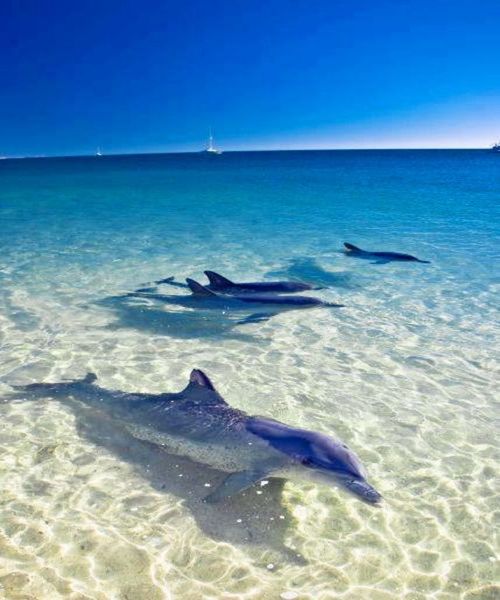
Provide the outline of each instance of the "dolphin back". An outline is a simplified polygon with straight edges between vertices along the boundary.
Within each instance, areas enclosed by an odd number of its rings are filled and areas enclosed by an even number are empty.
[[[344,244],[346,254],[351,254],[369,258],[381,259],[379,261],[410,261],[429,264],[430,261],[420,259],[412,255],[398,252],[380,251],[367,251],[345,241]]]

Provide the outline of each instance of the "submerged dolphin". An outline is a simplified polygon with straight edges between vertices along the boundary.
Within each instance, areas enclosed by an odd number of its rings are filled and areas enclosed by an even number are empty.
[[[133,436],[164,448],[169,453],[185,457],[229,474],[219,487],[205,499],[211,502],[216,502],[240,492],[267,477],[307,479],[332,485],[338,485],[371,504],[381,501],[381,496],[366,480],[364,470],[357,456],[343,443],[327,435],[293,427],[265,417],[251,416],[228,405],[202,371],[195,369],[191,373],[187,387],[180,392],[159,394],[129,393],[107,390],[96,385],[96,374],[89,373],[81,380],[59,383],[36,383],[23,386],[13,386],[23,398],[35,399],[41,397],[67,398],[72,397],[86,405],[98,408],[117,421]]]
[[[326,302],[315,297],[296,295],[284,295],[243,293],[236,295],[221,294],[213,291],[191,279],[187,278],[186,282],[192,294],[187,296],[181,295],[166,295],[155,293],[151,293],[147,290],[133,292],[114,298],[140,298],[153,300],[187,308],[220,310],[226,312],[233,312],[248,311],[249,305],[268,311],[250,315],[244,322],[252,322],[261,321],[273,316],[276,312],[302,308],[319,307],[341,307],[345,305]]]
[[[231,295],[230,299],[245,303],[283,305],[288,305],[296,307],[301,306],[319,306],[342,307],[343,305],[325,302],[320,299],[308,296],[292,296],[276,295],[269,293],[264,293],[260,294],[256,293],[243,293],[241,294],[235,294]],[[222,295],[206,287],[191,279],[187,278],[186,281],[193,294],[211,298],[218,298],[224,302],[227,302],[228,298],[226,295]]]
[[[293,293],[302,291],[323,289],[324,286],[317,286],[307,283],[299,281],[282,281],[260,282],[234,282],[215,272],[208,270],[204,272],[209,280],[209,284],[203,286],[209,290],[231,295],[245,293]],[[153,282],[157,285],[163,284],[181,288],[188,288],[188,284],[175,281],[173,276]],[[141,292],[148,292],[154,289],[150,287],[145,287],[135,290]]]
[[[346,242],[344,243],[345,249],[345,253],[349,256],[366,259],[376,259],[377,262],[381,263],[393,261],[410,261],[429,264],[431,261],[422,260],[408,254],[393,252],[383,252],[378,251],[376,252],[363,250],[352,244]]]
[[[215,272],[208,270],[204,272],[210,283],[206,287],[211,290],[222,292],[226,294],[235,294],[247,292],[282,293],[286,292],[291,293],[309,290],[321,289],[307,283],[296,281],[249,282],[243,282],[237,283],[230,280]]]

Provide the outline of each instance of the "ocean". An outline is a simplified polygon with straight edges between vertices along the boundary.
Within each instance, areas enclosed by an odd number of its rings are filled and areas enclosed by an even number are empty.
[[[0,597],[40,599],[206,599],[487,600],[500,597],[498,533],[499,501],[498,384],[498,332],[500,156],[488,151],[328,151],[120,156],[0,160],[0,589]],[[65,400],[12,401],[10,385],[77,378],[92,370],[104,388],[155,393],[179,391],[185,386],[192,368],[204,369],[231,406],[293,425],[337,436],[357,453],[384,499],[379,508],[368,505],[336,488],[298,481],[271,480],[221,504],[204,504],[202,497],[221,474],[129,437],[98,412],[75,411]],[[261,321],[242,323],[231,314],[190,311],[149,302],[136,304],[109,300],[157,279],[173,276],[205,282],[206,268],[237,281],[301,278],[325,289],[306,293],[346,307],[290,310]],[[341,249],[345,240],[366,249],[406,252],[432,263],[377,263],[346,256]],[[164,293],[187,293],[166,285]]]

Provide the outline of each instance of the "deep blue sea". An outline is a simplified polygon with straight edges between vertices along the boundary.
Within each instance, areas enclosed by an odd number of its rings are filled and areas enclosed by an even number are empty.
[[[120,156],[0,160],[0,393],[3,397],[0,433],[0,596],[45,599],[67,598],[190,599],[206,598],[392,600],[489,600],[498,597],[498,553],[493,534],[500,514],[498,420],[498,306],[500,238],[500,155],[487,151],[328,151]],[[340,437],[357,453],[385,501],[376,509],[337,489],[304,481],[272,480],[218,506],[201,502],[208,488],[221,478],[218,473],[122,435],[104,416],[76,411],[53,398],[37,402],[9,401],[10,384],[63,380],[95,372],[102,388],[159,393],[183,389],[192,367],[205,370],[229,404],[249,412]],[[147,298],[125,299],[124,294],[168,276],[204,282],[207,268],[236,281],[302,280],[324,288],[307,294],[346,306],[283,311],[262,321],[223,311],[188,309]],[[366,249],[407,252],[431,263],[378,263],[348,256],[341,250],[346,241]],[[162,284],[160,293],[185,295],[187,291]]]

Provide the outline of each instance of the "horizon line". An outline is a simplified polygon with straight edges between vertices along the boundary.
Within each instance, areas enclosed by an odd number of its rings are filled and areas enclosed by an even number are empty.
[[[475,146],[473,147],[410,147],[352,148],[348,147],[344,148],[285,148],[263,149],[233,150],[223,150],[221,154],[278,152],[347,152],[402,151],[451,151],[474,150],[482,150],[487,151],[492,150],[492,146]],[[85,154],[64,154],[9,156],[0,156],[0,160],[48,159],[61,158],[99,158],[129,156],[175,155],[205,155],[204,150],[179,150],[173,151],[122,152],[97,155],[93,153]]]

